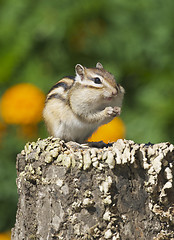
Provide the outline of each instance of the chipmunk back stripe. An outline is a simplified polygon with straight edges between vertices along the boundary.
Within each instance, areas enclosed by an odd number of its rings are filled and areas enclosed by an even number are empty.
[[[66,76],[63,78],[67,78],[72,80],[75,81],[75,77],[73,76]]]
[[[56,88],[61,87],[66,91],[67,90],[71,88],[71,84],[69,87],[68,84],[65,82],[61,81],[57,83],[50,89],[50,92],[49,90],[48,94],[53,90]]]
[[[55,94],[51,94],[46,100],[47,103],[49,100],[50,100],[55,98],[65,102],[66,100],[60,95],[56,93]]]

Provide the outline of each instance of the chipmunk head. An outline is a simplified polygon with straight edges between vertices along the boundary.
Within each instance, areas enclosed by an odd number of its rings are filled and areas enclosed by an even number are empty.
[[[81,66],[83,65],[78,64],[75,66],[76,76],[76,81],[80,83],[86,87],[92,88],[96,90],[97,89],[104,101],[110,101],[114,99],[120,92],[124,91],[122,87],[121,88],[119,84],[117,84],[113,75],[104,69],[102,64],[98,62],[95,68],[88,68]]]

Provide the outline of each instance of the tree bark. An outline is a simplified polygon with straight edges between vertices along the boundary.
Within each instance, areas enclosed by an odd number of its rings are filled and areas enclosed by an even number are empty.
[[[16,219],[16,223],[12,231],[12,240],[34,240],[38,239],[42,240],[57,239],[69,240],[74,239],[89,239],[136,240],[151,240],[174,239],[174,190],[173,186],[174,164],[174,147],[171,143],[149,144],[136,144],[132,141],[124,140],[119,140],[107,147],[100,148],[88,147],[78,147],[74,148],[60,139],[52,138],[48,138],[43,140],[39,140],[35,143],[28,143],[22,152],[17,156],[17,183],[19,198]]]

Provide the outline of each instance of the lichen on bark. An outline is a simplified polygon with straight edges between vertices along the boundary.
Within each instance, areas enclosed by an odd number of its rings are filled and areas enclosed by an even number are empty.
[[[149,144],[137,144],[129,140],[120,140],[106,147],[101,148],[91,147],[79,147],[74,149],[62,140],[50,137],[36,142],[26,144],[25,149],[17,156],[17,184],[19,197],[15,228],[13,228],[12,235],[12,240],[31,239],[102,239],[122,240],[131,239],[154,239],[158,240],[174,238],[174,190],[173,186],[174,164],[174,147],[171,143]]]

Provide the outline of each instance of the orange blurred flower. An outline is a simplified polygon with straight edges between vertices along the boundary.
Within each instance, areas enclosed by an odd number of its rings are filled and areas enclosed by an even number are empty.
[[[93,133],[93,134],[88,140],[89,142],[93,142],[102,141],[107,144],[107,143],[117,141],[119,139],[124,139],[125,137],[125,126],[123,122],[120,118],[117,117],[112,120],[112,121],[107,124],[103,125],[97,129],[97,131]]]
[[[10,231],[8,232],[6,232],[0,233],[0,240],[10,240],[11,239],[11,235]]]
[[[45,96],[43,92],[35,86],[31,84],[27,83],[22,83],[11,87],[11,88],[7,89],[3,96],[2,97],[0,107],[1,115],[5,123],[12,124],[35,124],[39,122],[42,118],[42,111],[44,106]]]
[[[2,122],[0,120],[0,138],[1,136],[5,131],[6,129],[6,125]]]
[[[6,125],[2,122],[0,120],[0,143],[1,141],[3,136],[4,136],[6,129]]]
[[[26,125],[21,125],[18,129],[18,133],[17,131],[18,135],[19,135],[25,138],[30,139],[36,138],[38,133],[38,128],[37,124],[28,124]]]

